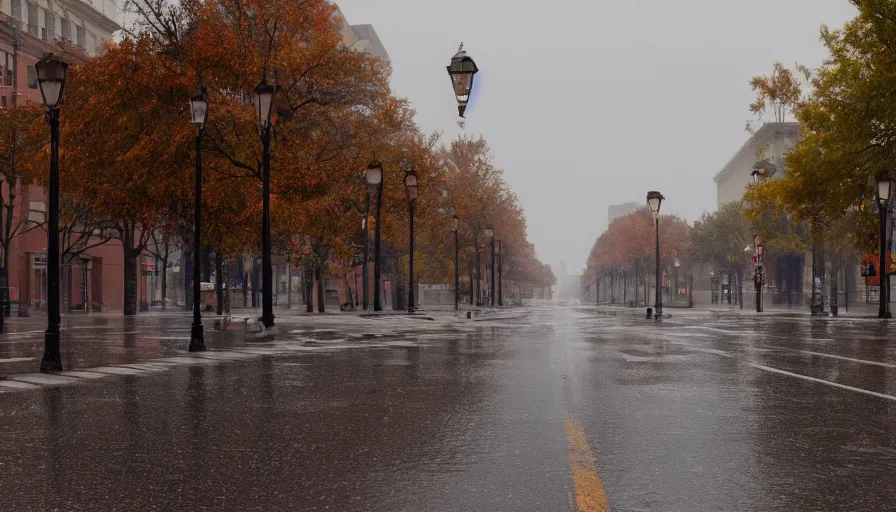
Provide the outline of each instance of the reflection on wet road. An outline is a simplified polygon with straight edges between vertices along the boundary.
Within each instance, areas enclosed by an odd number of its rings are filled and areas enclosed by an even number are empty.
[[[701,510],[884,510],[891,508],[896,491],[889,481],[896,472],[896,358],[889,327],[876,321],[679,315],[658,324],[638,318],[547,306],[509,311],[478,322],[447,320],[414,324],[402,320],[372,320],[343,334],[338,327],[304,331],[271,343],[219,353],[221,357],[156,363],[132,374],[80,379],[74,384],[0,393],[0,510],[260,510],[419,511]]]

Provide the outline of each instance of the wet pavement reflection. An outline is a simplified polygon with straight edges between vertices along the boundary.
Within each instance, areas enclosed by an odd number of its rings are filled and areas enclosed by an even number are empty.
[[[379,319],[341,326],[338,318],[313,326],[300,324],[275,340],[226,348],[246,358],[178,364],[139,374],[80,380],[75,384],[0,393],[0,510],[166,510],[512,511],[595,510],[600,498],[619,511],[652,510],[888,510],[896,494],[888,479],[896,472],[896,350],[890,342],[893,328],[875,321],[679,314],[658,323],[631,316],[612,316],[594,310],[541,306],[503,312],[478,321]]]
[[[191,316],[185,313],[169,313],[165,315],[148,315],[136,317],[123,317],[119,315],[65,316],[62,323],[62,360],[64,369],[81,369],[114,364],[129,364],[184,353],[189,343]],[[37,316],[8,322],[4,334],[0,334],[0,378],[22,373],[38,371],[43,350],[46,318]],[[207,321],[205,323],[205,339],[209,348],[224,348],[242,344],[245,329],[240,325],[230,324],[226,326],[220,321]]]

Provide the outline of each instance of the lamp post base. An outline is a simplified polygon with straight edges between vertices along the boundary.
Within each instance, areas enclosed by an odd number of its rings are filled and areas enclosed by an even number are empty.
[[[204,333],[202,323],[198,324],[193,324],[191,328],[191,335],[189,347],[189,352],[193,352],[206,351],[206,347],[204,339]]]
[[[274,320],[274,316],[275,315],[272,314],[268,315],[263,315],[260,318],[261,323],[263,324],[265,328],[269,328],[274,326],[275,324]]]
[[[61,361],[60,346],[60,333],[47,330],[45,333],[45,350],[40,368],[40,373],[52,373],[61,372],[63,369]]]

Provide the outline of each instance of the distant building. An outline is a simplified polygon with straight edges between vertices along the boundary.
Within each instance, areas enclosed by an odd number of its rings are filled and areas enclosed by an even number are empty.
[[[634,202],[627,202],[627,203],[612,205],[608,207],[608,223],[612,223],[616,219],[638,210],[645,206],[643,204]]]
[[[762,161],[770,163],[782,173],[785,169],[783,156],[793,149],[799,135],[799,124],[795,122],[786,122],[782,123],[766,123],[747,141],[740,148],[726,165],[715,175],[714,180],[717,185],[717,202],[719,206],[742,199],[746,188],[752,181],[751,174],[756,163]]]
[[[341,10],[337,5],[335,16],[341,21],[341,32],[344,44],[357,50],[366,52],[375,57],[388,61],[390,58],[384,46],[380,40],[373,26],[369,24],[350,25]]]

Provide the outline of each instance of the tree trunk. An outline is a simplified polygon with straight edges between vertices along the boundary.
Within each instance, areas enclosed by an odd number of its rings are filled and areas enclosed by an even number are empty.
[[[477,247],[476,256],[476,304],[477,306],[481,305],[482,296],[481,295],[481,279],[482,281],[481,257],[480,252]]]
[[[475,305],[474,279],[474,273],[473,269],[474,267],[472,258],[468,261],[469,273],[469,301],[471,306]]]
[[[215,252],[215,259],[216,281],[215,287],[217,302],[217,308],[216,315],[223,315],[223,304],[224,300],[223,285],[224,281],[223,262],[223,257],[219,252]]]
[[[137,259],[140,251],[132,248],[132,241],[125,237],[123,245],[124,267],[124,316],[133,316],[137,314],[138,281],[137,270],[138,270]]]
[[[838,274],[839,270],[835,269],[831,272],[830,280],[831,284],[831,288],[830,309],[832,316],[838,316],[838,296],[839,292],[838,287]]]
[[[306,306],[306,312],[313,313],[314,309],[313,291],[314,285],[314,274],[312,269],[307,269],[303,271],[304,277],[304,291]]]
[[[207,248],[202,253],[201,261],[202,271],[201,273],[202,277],[202,282],[211,282],[211,249]]]
[[[251,307],[256,309],[257,305],[257,298],[258,276],[258,267],[254,258],[252,263],[251,278],[251,287],[252,291],[251,296]]]
[[[634,297],[634,303],[635,307],[640,306],[639,285],[639,274],[638,269],[636,266],[633,273]]]
[[[249,279],[249,272],[244,272],[242,289],[243,295],[243,306],[244,308],[248,306],[248,301]]]
[[[315,276],[317,283],[318,312],[322,313],[325,312],[325,289],[322,277],[322,271],[321,266],[318,265],[315,270]]]
[[[733,281],[734,281],[732,273],[728,272],[728,283],[727,298],[727,302],[730,306],[732,303],[732,299]]]
[[[68,314],[72,312],[73,281],[72,270],[72,262],[75,258],[69,254],[67,264],[65,264],[66,276],[66,296],[64,300],[65,310]]]
[[[162,302],[161,307],[162,311],[166,311],[167,295],[167,282],[168,254],[166,254],[161,260],[162,263],[160,272],[161,276],[161,300]]]
[[[627,298],[628,286],[627,288],[628,281],[628,277],[627,273],[624,273],[622,277],[623,283],[623,306],[627,305]]]
[[[182,252],[182,264],[181,266],[182,270],[181,274],[183,277],[183,282],[182,284],[184,292],[184,310],[188,311],[192,311],[192,278],[195,277],[195,270],[190,262],[192,259],[192,255],[186,248]],[[186,271],[188,264],[191,265],[191,274],[188,276]]]

